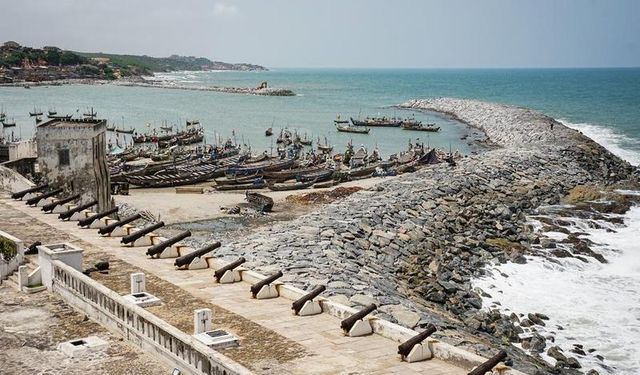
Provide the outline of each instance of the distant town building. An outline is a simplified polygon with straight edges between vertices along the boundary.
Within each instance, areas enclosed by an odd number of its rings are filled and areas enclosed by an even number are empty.
[[[0,49],[3,50],[7,51],[19,49],[21,47],[20,44],[14,41],[8,41],[4,43]]]
[[[61,50],[60,48],[53,46],[44,46],[43,49],[45,51],[56,51],[60,52]]]
[[[70,194],[81,194],[81,202],[87,202],[96,198],[101,211],[110,208],[110,181],[106,158],[106,120],[62,120],[54,119],[38,125],[36,132],[36,139],[39,169],[45,180],[51,184],[62,187]]]

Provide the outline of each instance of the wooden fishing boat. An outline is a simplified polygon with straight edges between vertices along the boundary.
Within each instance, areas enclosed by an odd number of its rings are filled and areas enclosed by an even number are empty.
[[[53,115],[49,114],[46,116],[50,119],[61,120],[67,120],[67,121],[71,119],[72,117],[72,115]]]
[[[158,176],[142,176],[140,175],[136,176],[128,175],[122,177],[125,181],[132,185],[148,188],[154,188],[178,186],[189,185],[206,181],[212,178],[215,173],[215,170],[212,171],[186,172],[170,174],[166,174]]]
[[[37,110],[34,106],[34,108],[33,112],[29,111],[30,118],[31,117],[43,116],[43,112],[41,110]]]
[[[298,174],[295,177],[298,182],[310,182],[308,181],[320,182],[328,180],[333,176],[334,170],[332,169],[323,169],[314,172]]]
[[[266,182],[263,179],[262,182],[252,183],[233,185],[225,185],[215,186],[215,189],[219,191],[227,191],[242,190],[246,190],[261,189],[267,186]]]
[[[55,110],[48,110],[48,116],[53,116],[57,115],[57,111]]]
[[[320,142],[319,136],[318,138],[317,149],[326,153],[328,153],[332,151],[333,150],[333,146],[329,145],[326,137],[324,138],[324,142],[322,145]]]
[[[440,131],[440,127],[436,127],[434,122],[432,123],[424,125],[420,122],[418,121],[414,121],[416,122],[408,123],[403,123],[401,127],[405,130],[417,131],[436,132]]]
[[[117,128],[115,130],[116,133],[133,134],[135,130],[134,128],[129,129]]]
[[[278,171],[267,171],[263,173],[265,178],[280,181],[284,181],[295,178],[297,175],[306,174],[317,172],[326,168],[323,166],[313,166],[309,167],[295,168],[289,169],[285,169]]]
[[[294,165],[294,161],[290,159],[285,159],[285,160],[262,162],[261,163],[247,164],[241,166],[235,167],[230,167],[228,171],[227,170],[227,175],[233,176],[250,175],[255,174],[261,172],[268,172],[279,171],[285,169],[290,168]]]
[[[273,135],[273,131],[271,127],[267,129],[266,128],[265,135],[266,137],[271,136]]]
[[[273,191],[285,191],[305,189],[311,186],[315,183],[315,180],[307,182],[285,183],[276,183],[269,185],[268,186],[269,189]]]
[[[265,195],[254,192],[245,191],[245,198],[249,204],[256,208],[258,211],[265,212],[269,212],[272,210],[274,203],[273,199]]]
[[[244,184],[253,183],[257,180],[263,180],[263,175],[259,174],[249,176],[233,177],[225,177],[219,178],[214,180],[217,186],[230,185],[240,185]]]
[[[336,123],[335,125],[337,130],[340,132],[354,133],[361,134],[368,134],[370,130],[369,128],[359,128],[354,126],[344,125],[343,125]]]
[[[107,131],[113,131],[111,132],[115,131],[116,127],[115,125],[110,125],[112,126],[107,125],[106,128]],[[135,139],[134,142],[135,144]]]
[[[381,127],[398,127],[402,125],[402,120],[397,118],[377,117],[368,117],[363,120],[358,120],[350,117],[351,123],[355,126]]]
[[[200,121],[198,120],[187,120],[186,123],[187,126],[192,126],[200,124]]]
[[[15,127],[16,125],[16,124],[15,120],[9,121],[6,120],[6,119],[1,121],[3,126],[3,128]]]
[[[325,188],[329,188],[335,186],[336,182],[332,180],[329,180],[329,181],[317,183],[316,182],[313,186],[314,189]]]
[[[94,118],[98,115],[97,114],[92,107],[89,112],[82,113],[85,118]]]

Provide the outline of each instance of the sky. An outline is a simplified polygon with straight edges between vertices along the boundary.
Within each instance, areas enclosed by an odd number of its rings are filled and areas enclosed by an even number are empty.
[[[0,0],[0,41],[15,40],[21,44],[36,47],[51,45],[75,51],[139,54],[166,56],[173,54],[203,56],[218,61],[254,63],[270,67],[421,68],[582,67],[640,67],[640,0],[275,0],[111,0],[107,1],[67,0]]]

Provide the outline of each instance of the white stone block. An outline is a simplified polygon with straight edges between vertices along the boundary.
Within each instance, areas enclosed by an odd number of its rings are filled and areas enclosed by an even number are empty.
[[[427,343],[421,343],[415,345],[410,352],[404,359],[405,361],[410,363],[415,362],[423,361],[432,358],[432,353],[429,348]]]
[[[151,246],[153,245],[152,238],[151,236],[147,235],[146,235],[129,244],[130,247],[134,247]]]
[[[205,257],[197,257],[188,265],[188,269],[191,270],[204,269],[209,268],[209,265]]]
[[[356,321],[349,331],[348,335],[352,337],[355,337],[368,335],[373,333],[373,330],[370,323],[369,324],[369,320],[365,318],[364,320],[360,320]]]
[[[322,309],[319,302],[312,300],[310,300],[305,302],[305,303],[298,313],[299,316],[305,316],[316,315],[322,313]]]
[[[220,278],[219,283],[223,284],[227,284],[241,281],[242,280],[240,272],[237,270],[229,270],[224,273],[222,277]]]
[[[256,295],[256,299],[268,299],[275,298],[279,297],[279,294],[275,285],[264,285]]]
[[[86,353],[99,351],[107,348],[109,344],[105,341],[95,336],[90,336],[85,338],[67,341],[59,344],[57,350],[72,358],[84,355]]]
[[[176,244],[164,249],[159,255],[158,258],[164,259],[165,258],[176,258],[180,256],[180,254],[179,249],[185,245],[180,244]]]
[[[67,211],[68,211],[68,209],[67,205],[56,205],[56,207],[50,212],[53,214],[58,214],[63,213]]]

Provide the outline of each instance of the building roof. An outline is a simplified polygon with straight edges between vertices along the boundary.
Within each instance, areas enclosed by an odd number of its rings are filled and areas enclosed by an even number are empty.
[[[103,124],[106,124],[106,120],[100,119],[58,119],[54,118],[49,120],[45,122],[40,123],[36,128],[41,128],[70,127],[89,128],[89,127],[93,128]]]

